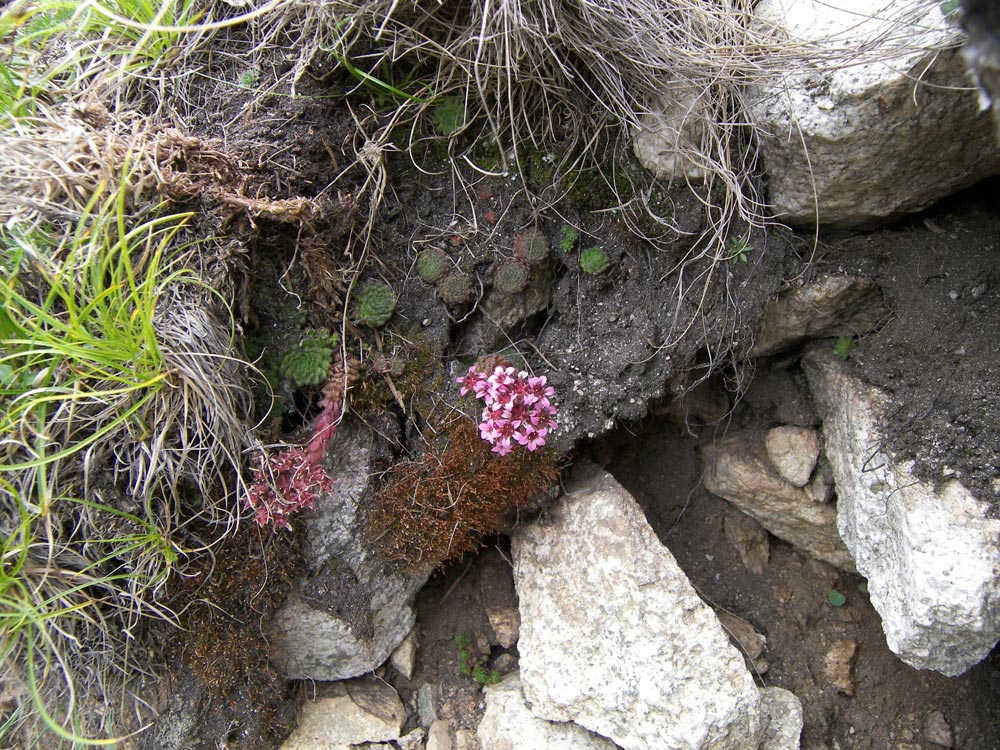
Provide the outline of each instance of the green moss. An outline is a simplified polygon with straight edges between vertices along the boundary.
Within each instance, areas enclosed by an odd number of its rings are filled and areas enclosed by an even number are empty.
[[[580,268],[586,273],[590,275],[598,275],[602,273],[609,267],[610,263],[608,256],[603,249],[597,246],[593,246],[582,251],[580,258]]]
[[[527,286],[529,275],[528,270],[524,264],[516,260],[507,260],[500,265],[494,273],[493,282],[495,288],[503,294],[512,295],[522,291]]]
[[[450,136],[465,126],[466,118],[466,111],[464,99],[460,96],[448,96],[440,98],[434,109],[434,125],[438,133],[445,136]]]
[[[368,280],[361,285],[359,292],[355,309],[357,320],[363,324],[373,328],[380,328],[388,322],[394,312],[397,300],[395,294],[389,285],[379,280]]]
[[[419,276],[423,281],[429,284],[434,284],[444,276],[448,271],[451,265],[447,255],[440,248],[429,248],[420,252],[417,258],[416,265],[416,269]]]

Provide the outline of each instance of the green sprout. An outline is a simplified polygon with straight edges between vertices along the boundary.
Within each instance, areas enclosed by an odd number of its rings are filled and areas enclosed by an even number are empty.
[[[834,353],[842,360],[846,361],[850,356],[851,351],[856,347],[856,340],[851,336],[840,336],[837,340],[834,346]]]
[[[248,69],[241,74],[239,81],[239,85],[244,88],[255,88],[259,85],[260,73],[259,69],[255,66]]]
[[[569,224],[565,224],[560,227],[559,234],[559,248],[565,255],[571,252],[576,248],[579,238],[579,230]]]
[[[827,600],[830,605],[834,607],[841,607],[847,602],[845,595],[836,589],[832,589],[827,596]]]
[[[548,241],[544,233],[536,229],[531,229],[517,236],[514,240],[513,249],[516,256],[531,265],[537,265],[545,261],[549,253]]]
[[[471,637],[466,633],[459,631],[455,635],[454,640],[459,650],[459,670],[461,674],[472,677],[478,683],[482,685],[491,685],[499,682],[500,676],[496,670],[486,666],[487,657],[483,655],[477,656],[471,651]]]
[[[729,253],[727,260],[739,263],[746,264],[750,253],[753,250],[746,239],[734,239],[729,244],[727,248]]]
[[[472,279],[467,273],[455,270],[446,275],[437,283],[438,294],[445,303],[452,306],[459,306],[468,302],[473,297],[473,284]]]
[[[417,273],[422,280],[428,284],[432,284],[438,281],[448,272],[450,265],[449,259],[445,252],[438,248],[429,248],[420,252],[417,257],[416,264]]]
[[[525,264],[517,260],[509,260],[502,263],[495,271],[493,281],[495,288],[502,293],[510,295],[519,293],[527,286],[529,278],[528,270]]]
[[[326,380],[334,350],[339,340],[339,336],[323,329],[304,331],[296,346],[285,352],[282,357],[280,367],[281,375],[298,387],[318,385]]]

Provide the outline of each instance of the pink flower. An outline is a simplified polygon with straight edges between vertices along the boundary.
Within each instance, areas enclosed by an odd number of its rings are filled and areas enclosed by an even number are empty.
[[[532,451],[545,445],[545,438],[549,432],[557,427],[554,418],[557,412],[549,400],[554,394],[554,389],[547,385],[546,376],[531,376],[525,371],[516,372],[514,367],[497,365],[490,376],[471,367],[466,375],[455,380],[462,385],[460,392],[463,396],[470,391],[484,403],[479,427],[481,439],[493,445],[492,451],[502,456],[512,452],[514,442]]]

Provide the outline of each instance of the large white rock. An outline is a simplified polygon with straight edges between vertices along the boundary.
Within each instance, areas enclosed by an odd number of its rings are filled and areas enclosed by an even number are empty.
[[[288,678],[332,681],[362,675],[380,666],[411,631],[416,617],[411,603],[430,571],[413,575],[385,571],[363,542],[358,509],[360,500],[369,480],[372,437],[368,429],[345,420],[334,437],[325,467],[335,480],[334,490],[317,498],[313,512],[296,522],[306,529],[307,543],[303,555],[310,572],[267,625],[275,662]]]
[[[486,688],[485,711],[477,731],[482,750],[617,750],[617,746],[609,740],[593,733],[572,722],[551,722],[534,715],[524,701],[519,673],[511,673],[498,684]]]
[[[750,118],[759,135],[775,214],[792,224],[813,224],[834,225],[853,226],[868,225],[902,213],[921,210],[941,198],[1000,171],[1000,153],[989,115],[981,112],[964,63],[956,49],[941,50],[955,41],[956,30],[944,18],[938,0],[763,0],[756,9],[755,31],[771,30],[774,38],[799,46],[775,78],[750,88],[746,99]]]
[[[838,492],[838,524],[841,536],[856,559],[858,571],[868,579],[869,598],[881,617],[889,648],[908,664],[954,676],[962,673],[985,657],[1000,637],[1000,520],[986,518],[983,506],[956,480],[948,480],[938,489],[913,477],[909,466],[897,462],[885,449],[886,394],[860,380],[830,350],[817,348],[809,351],[803,361],[815,402],[824,420],[825,448],[835,476]]]
[[[312,698],[299,707],[297,727],[282,745],[280,750],[349,750],[349,746],[367,742],[379,742],[398,739],[406,718],[406,712],[396,692],[385,683],[353,680],[317,686]]]
[[[701,601],[667,549],[660,543],[636,502],[612,477],[591,464],[577,465],[562,501],[539,520],[519,530],[513,538],[514,572],[521,610],[520,659],[522,687],[535,715],[555,721],[573,721],[630,750],[665,748],[679,750],[756,750],[761,739],[760,696],[739,652],[730,644],[713,612]]]

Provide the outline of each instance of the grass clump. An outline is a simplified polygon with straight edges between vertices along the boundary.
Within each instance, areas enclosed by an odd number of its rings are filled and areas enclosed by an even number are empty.
[[[248,412],[247,367],[234,358],[232,324],[225,307],[189,265],[196,248],[182,239],[190,214],[131,208],[133,189],[127,170],[117,184],[101,183],[75,222],[22,215],[0,226],[0,256],[4,270],[0,293],[0,368],[0,524],[5,562],[0,571],[0,656],[10,680],[25,692],[11,725],[43,727],[70,743],[105,734],[115,715],[89,713],[79,696],[112,696],[128,678],[148,669],[134,660],[144,649],[126,648],[126,641],[139,637],[143,620],[176,620],[159,598],[171,571],[182,567],[188,551],[204,546],[187,529],[193,519],[225,529],[235,518],[225,499],[238,490],[240,455],[248,440],[244,419]],[[203,488],[196,500],[187,491],[188,487]]]

